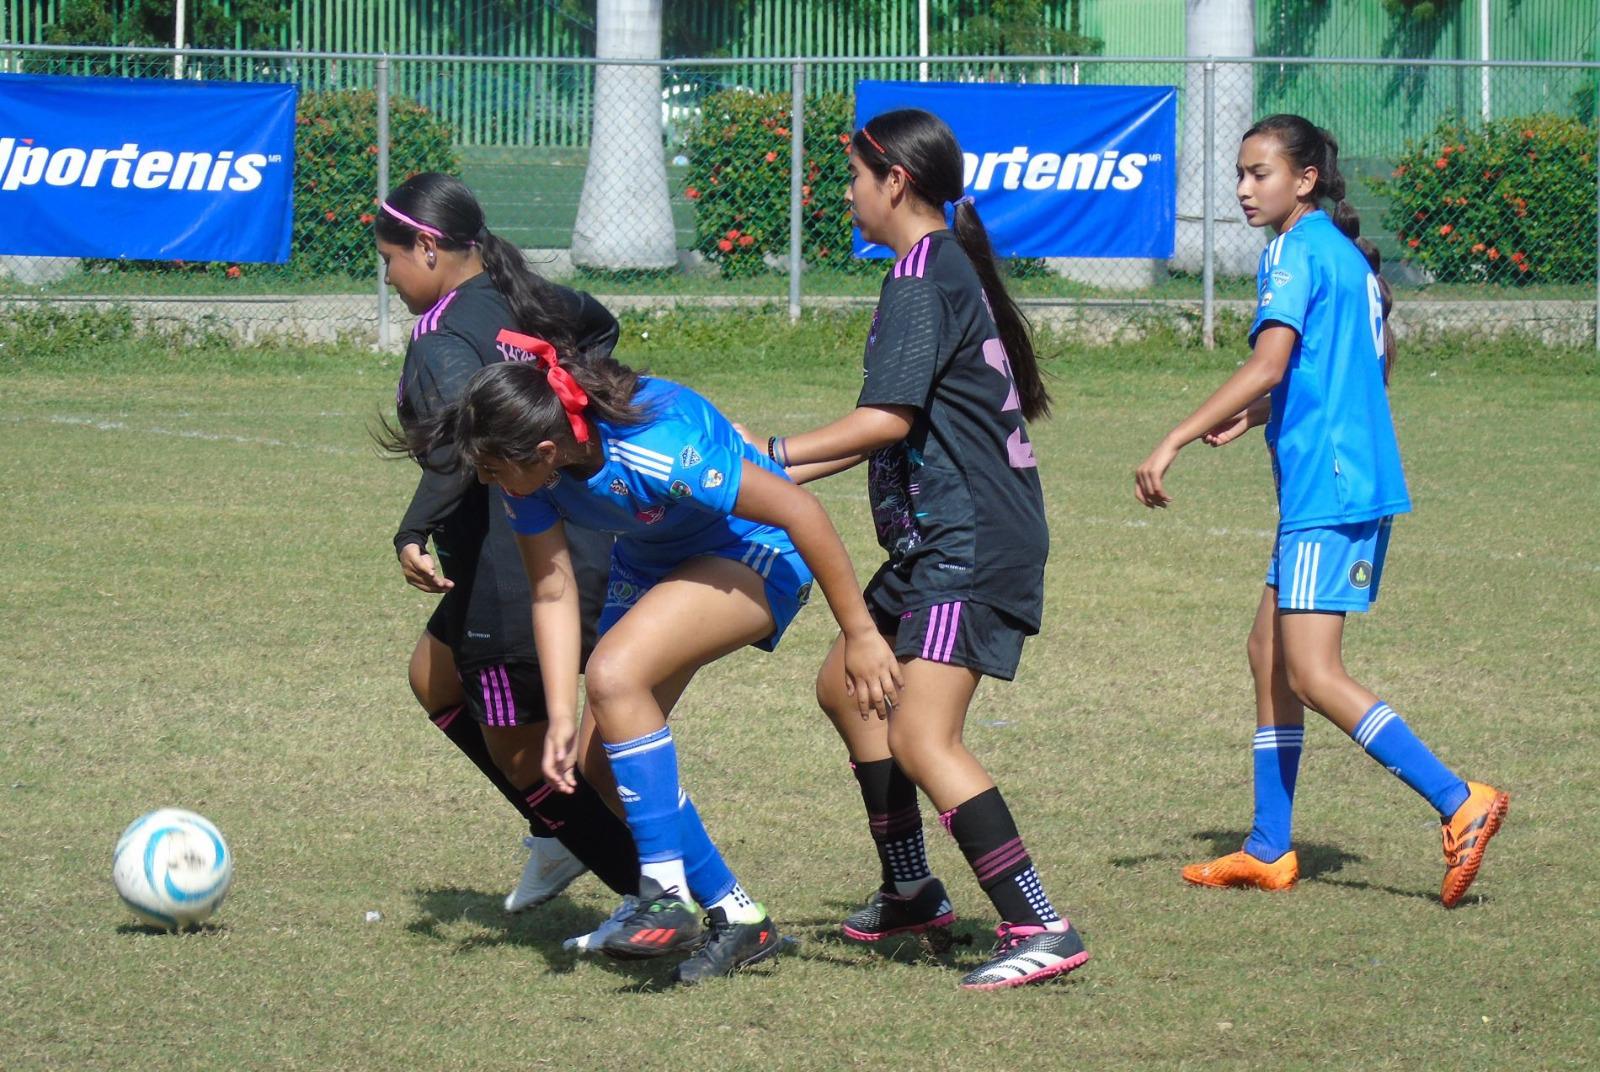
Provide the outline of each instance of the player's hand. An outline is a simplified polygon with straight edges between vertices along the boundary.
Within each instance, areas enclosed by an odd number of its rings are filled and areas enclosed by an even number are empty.
[[[563,717],[551,716],[545,732],[542,772],[551,786],[560,792],[569,794],[575,792],[576,784],[574,769],[576,762],[576,742],[578,734],[577,720],[575,714]]]
[[[1178,454],[1178,448],[1164,440],[1135,470],[1136,497],[1143,505],[1153,508],[1165,508],[1173,499],[1163,490],[1162,480]]]
[[[735,421],[733,427],[747,444],[761,448],[764,453],[765,447],[765,440],[760,440],[745,426],[740,423]]]
[[[1201,436],[1203,442],[1212,447],[1219,447],[1237,439],[1251,428],[1249,410],[1244,410],[1222,422]]]
[[[432,557],[418,544],[407,544],[399,551],[398,556],[403,575],[407,583],[422,591],[434,594],[446,592],[454,586],[453,581],[437,576]]]
[[[877,629],[869,629],[856,636],[847,635],[845,639],[844,664],[846,693],[856,700],[860,716],[865,719],[875,712],[880,719],[887,719],[898,701],[903,682],[900,665],[891,647]]]

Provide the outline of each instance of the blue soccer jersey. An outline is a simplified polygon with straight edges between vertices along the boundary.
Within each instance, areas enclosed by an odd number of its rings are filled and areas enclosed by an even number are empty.
[[[745,460],[783,476],[784,470],[744,441],[732,424],[702,397],[686,387],[665,380],[644,378],[633,400],[648,414],[641,425],[618,425],[602,420],[594,421],[604,462],[598,472],[586,480],[558,472],[546,486],[526,497],[502,493],[513,530],[526,536],[544,532],[562,518],[588,529],[616,534],[618,550],[631,562],[643,568],[670,568],[694,557],[743,541],[755,541],[779,553],[794,551],[786,531],[732,516]]]
[[[1294,329],[1299,335],[1283,379],[1271,392],[1271,416],[1265,431],[1277,484],[1281,530],[1342,525],[1408,512],[1411,508],[1383,377],[1384,346],[1381,292],[1364,256],[1323,211],[1315,211],[1274,240],[1263,250],[1258,271],[1258,306],[1250,337],[1252,345],[1263,328],[1276,322]]]

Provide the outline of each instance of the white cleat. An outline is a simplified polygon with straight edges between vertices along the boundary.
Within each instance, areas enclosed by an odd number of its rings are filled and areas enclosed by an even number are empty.
[[[614,912],[592,932],[563,940],[563,950],[575,950],[580,953],[598,952],[607,937],[619,929],[622,923],[633,915],[638,909],[638,899],[632,895],[625,895]]]
[[[524,837],[524,843],[532,852],[515,889],[505,897],[504,911],[515,913],[544,904],[559,894],[575,879],[586,871],[587,867],[555,838]]]

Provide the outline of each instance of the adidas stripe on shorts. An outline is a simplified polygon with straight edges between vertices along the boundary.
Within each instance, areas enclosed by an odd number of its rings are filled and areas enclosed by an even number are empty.
[[[1379,584],[1388,547],[1392,516],[1347,525],[1279,532],[1264,583],[1278,589],[1279,610],[1338,613],[1367,611],[1378,598]]]

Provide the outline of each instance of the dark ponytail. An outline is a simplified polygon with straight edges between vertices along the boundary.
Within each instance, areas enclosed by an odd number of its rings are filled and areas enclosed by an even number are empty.
[[[413,176],[390,192],[384,203],[409,220],[404,220],[380,208],[373,225],[376,235],[388,243],[410,246],[420,233],[439,232],[434,236],[439,248],[459,252],[478,247],[489,279],[510,306],[516,326],[524,332],[549,340],[562,352],[568,352],[575,342],[571,322],[575,312],[561,289],[533,271],[518,247],[488,230],[482,207],[468,187],[454,176],[427,171]]]
[[[461,397],[429,417],[397,431],[386,423],[375,437],[380,447],[391,453],[408,455],[427,468],[444,473],[478,465],[484,458],[520,462],[536,459],[538,445],[546,440],[562,443],[573,441],[573,432],[562,404],[549,385],[547,369],[533,361],[505,361],[485,366],[471,377]],[[619,425],[636,425],[648,419],[648,409],[634,401],[642,375],[608,356],[574,360],[564,353],[558,361],[589,397],[583,416]]]
[[[973,203],[964,197],[964,156],[955,135],[943,120],[921,109],[902,109],[883,113],[871,119],[852,139],[852,150],[858,161],[881,180],[898,164],[909,176],[911,194],[943,213],[946,204],[955,203],[954,227],[955,237],[975,269],[1010,363],[1024,418],[1031,421],[1049,415],[1051,401],[1042,379],[1028,321],[1009,294],[998,267],[987,231]]]

